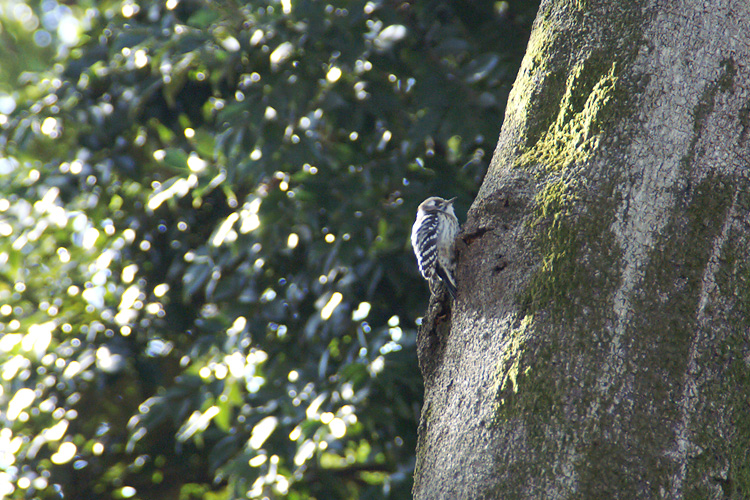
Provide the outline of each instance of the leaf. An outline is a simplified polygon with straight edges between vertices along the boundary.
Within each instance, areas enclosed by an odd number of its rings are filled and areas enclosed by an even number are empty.
[[[235,435],[227,435],[221,439],[212,447],[208,457],[209,466],[213,472],[226,464],[229,460],[231,458],[236,455],[243,445],[240,439]]]
[[[476,83],[486,78],[495,68],[500,61],[499,55],[494,53],[486,53],[471,61],[464,70],[464,79],[467,83],[472,84]]]
[[[164,165],[181,172],[190,171],[187,165],[188,155],[184,150],[175,148],[170,148],[165,151],[164,157],[162,161]]]

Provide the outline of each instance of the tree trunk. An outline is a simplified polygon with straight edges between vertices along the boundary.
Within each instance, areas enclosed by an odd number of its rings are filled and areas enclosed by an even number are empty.
[[[420,333],[419,354],[426,385],[414,486],[415,499],[750,499],[750,149],[750,5],[734,0],[572,1],[543,1],[507,109],[506,118],[490,169],[459,239],[458,300],[451,308],[434,300]]]

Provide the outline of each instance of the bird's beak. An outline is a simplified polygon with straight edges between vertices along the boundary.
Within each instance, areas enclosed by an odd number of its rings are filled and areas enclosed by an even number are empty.
[[[453,205],[453,204],[457,197],[453,197],[453,198],[446,200],[446,205]]]

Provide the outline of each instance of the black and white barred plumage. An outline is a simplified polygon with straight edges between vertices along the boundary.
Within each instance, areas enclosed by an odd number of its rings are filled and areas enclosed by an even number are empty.
[[[439,197],[431,197],[420,204],[415,222],[412,228],[411,241],[418,263],[421,274],[429,281],[431,293],[435,295],[437,282],[442,280],[454,300],[456,295],[455,266],[455,239],[459,228],[459,224],[453,208],[453,203],[455,199],[445,200]]]

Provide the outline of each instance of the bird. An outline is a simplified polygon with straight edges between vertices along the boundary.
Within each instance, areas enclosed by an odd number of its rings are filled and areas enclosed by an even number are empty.
[[[437,294],[437,283],[442,281],[451,296],[455,301],[457,290],[455,275],[455,239],[459,229],[459,223],[454,211],[453,204],[456,198],[446,200],[437,196],[428,198],[419,205],[415,222],[412,227],[411,238],[412,247],[416,256],[420,272],[428,282],[432,296]]]

